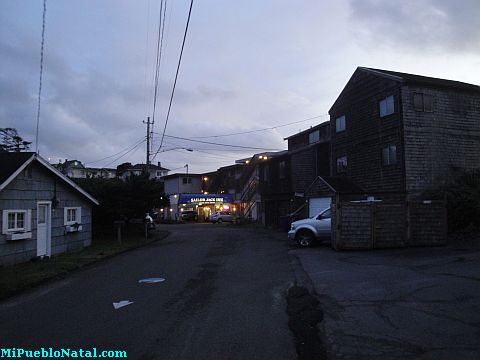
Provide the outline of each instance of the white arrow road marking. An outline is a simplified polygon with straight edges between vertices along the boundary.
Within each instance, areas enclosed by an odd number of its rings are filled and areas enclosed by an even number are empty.
[[[145,278],[147,279],[142,279],[137,282],[141,283],[156,283],[165,281],[165,279],[163,278]]]
[[[132,304],[133,302],[126,300],[124,300],[119,302],[115,302],[114,301],[113,306],[115,309],[116,310],[122,307]]]

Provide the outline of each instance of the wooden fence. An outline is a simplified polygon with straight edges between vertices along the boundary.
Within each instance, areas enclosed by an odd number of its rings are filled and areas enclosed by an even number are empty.
[[[446,244],[446,236],[447,225],[445,204],[441,201],[405,201],[396,203],[370,202],[338,202],[332,205],[332,247],[337,250],[346,249],[365,249],[433,245],[441,245]]]

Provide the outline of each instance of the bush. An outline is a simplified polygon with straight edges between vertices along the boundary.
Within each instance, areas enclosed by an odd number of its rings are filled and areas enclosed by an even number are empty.
[[[128,223],[129,220],[136,218],[144,218],[146,213],[154,208],[168,205],[168,201],[165,197],[163,184],[154,180],[149,179],[147,174],[146,175],[131,176],[124,181],[120,179],[104,179],[100,178],[82,179],[75,179],[76,182],[99,201],[100,205],[93,208],[93,229],[95,234],[105,234],[112,233],[114,229],[113,222],[117,220],[124,220]]]

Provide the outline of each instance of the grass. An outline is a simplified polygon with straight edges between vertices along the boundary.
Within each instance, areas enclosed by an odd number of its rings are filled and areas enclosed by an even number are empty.
[[[169,235],[167,231],[157,231],[152,234],[152,237],[147,240],[140,236],[127,236],[122,239],[122,245],[112,239],[102,239],[94,240],[93,245],[80,251],[70,253],[66,253],[43,260],[32,261],[8,267],[0,268],[0,300],[40,284],[53,279],[63,278],[70,272],[131,249],[139,247],[148,243],[162,239]]]

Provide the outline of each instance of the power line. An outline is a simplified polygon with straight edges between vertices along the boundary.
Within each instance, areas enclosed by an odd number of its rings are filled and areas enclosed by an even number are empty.
[[[219,149],[206,149],[192,148],[194,152],[198,152],[213,155],[210,157],[213,157],[225,159],[238,159],[238,156],[218,155],[220,154],[216,153],[208,152],[207,150],[217,151]],[[168,141],[164,141],[164,143],[168,144],[173,146],[182,147],[182,145]],[[245,152],[245,150],[239,149],[230,149],[228,150],[224,150],[222,151],[237,152]]]
[[[167,5],[167,1],[161,0],[159,15],[159,20],[157,40],[156,60],[155,71],[154,91],[153,104],[152,119],[152,123],[156,122],[155,121],[155,117],[157,97],[158,89],[158,85],[160,73],[160,68],[162,57],[163,39],[164,35],[165,19],[165,14]]]
[[[284,124],[271,127],[253,130],[240,132],[225,134],[203,136],[191,137],[194,139],[211,138],[224,137],[238,135],[246,134],[251,133],[265,131],[279,128],[312,120],[320,118],[326,116],[328,116],[328,114],[323,114],[309,118]]]
[[[42,83],[43,67],[44,49],[45,29],[46,7],[46,0],[44,0],[43,5],[42,31],[41,39],[42,38],[41,44],[40,65],[39,85],[38,98],[37,114],[36,131],[36,152],[38,155],[39,137],[39,127],[40,119],[41,97]]]
[[[135,150],[147,140],[145,139],[144,139],[139,143],[137,144],[132,148],[123,154],[106,165],[104,166],[105,168],[109,166],[117,161],[131,152]]]
[[[144,142],[146,138],[142,137],[141,139],[128,147],[112,155],[105,157],[101,159],[96,160],[87,162],[84,164],[91,164],[103,161],[118,155]]]
[[[273,149],[254,147],[244,146],[240,145],[236,145],[220,143],[211,142],[199,140],[190,139],[188,138],[180,137],[169,135],[164,134],[165,137],[182,140],[199,143],[209,144],[213,145],[229,147],[247,149],[253,150],[272,151],[280,151],[283,149]]]
[[[168,123],[170,113],[174,95],[180,66],[184,48],[190,20],[191,16],[191,13],[193,5],[193,0],[191,0],[190,5],[187,21],[184,34],[181,50],[178,63],[174,82],[168,108],[167,114],[163,131],[159,148],[155,154],[152,159],[153,160],[158,153],[162,146],[166,130]]]

